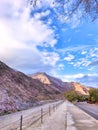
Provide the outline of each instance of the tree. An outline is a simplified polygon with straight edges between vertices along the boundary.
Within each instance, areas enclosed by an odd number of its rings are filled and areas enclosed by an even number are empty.
[[[66,92],[65,91],[64,97],[65,95],[65,98],[71,102],[78,100],[78,96],[77,92],[73,91],[75,90],[70,90]]]
[[[93,88],[89,90],[89,100],[94,103],[97,102],[98,102],[98,89],[94,88]]]
[[[66,17],[66,15],[68,19],[70,17],[74,14],[75,14],[81,10],[81,14],[83,17],[88,15],[89,16],[91,17],[92,21],[93,21],[98,18],[98,0],[53,0],[52,2],[53,6],[54,11],[55,9],[56,14],[61,15],[59,16]],[[37,6],[38,3],[41,2],[39,3],[44,2],[42,1],[44,0],[29,0],[30,4],[34,7]],[[45,0],[44,1],[45,2]]]
[[[71,102],[76,101],[87,101],[88,97],[88,95],[85,95],[79,94],[75,91],[74,90],[70,90],[66,92],[65,91],[65,95],[64,93],[65,98]]]

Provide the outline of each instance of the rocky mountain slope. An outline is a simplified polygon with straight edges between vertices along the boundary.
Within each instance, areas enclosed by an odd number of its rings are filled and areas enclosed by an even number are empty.
[[[68,86],[66,86],[64,82],[57,78],[50,76],[49,75],[45,73],[44,73],[41,72],[37,73],[31,76],[33,80],[34,79],[37,79],[41,82],[48,87],[53,88],[56,90],[57,90],[61,92],[68,90]]]
[[[71,82],[71,89],[72,89],[79,93],[80,94],[84,95],[88,95],[89,93],[88,92],[90,88],[80,84],[80,83],[75,82]]]
[[[47,85],[49,87],[53,87],[55,89],[59,90],[60,92],[64,92],[68,90],[74,90],[78,92],[79,94],[88,95],[88,92],[89,88],[76,82],[64,82],[57,78],[50,76],[45,73],[37,73],[31,76],[33,79],[37,79],[42,82],[42,83]]]
[[[51,88],[52,89],[47,88],[43,83],[36,79],[33,79],[22,73],[14,70],[2,62],[0,62],[0,111],[1,113],[7,111],[14,111],[27,108],[36,104],[41,100],[54,99],[61,97],[61,95],[59,91],[55,89]]]

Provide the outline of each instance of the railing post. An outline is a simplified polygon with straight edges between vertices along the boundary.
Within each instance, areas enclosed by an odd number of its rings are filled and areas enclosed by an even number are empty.
[[[57,103],[56,105],[56,110],[57,108]]]
[[[53,110],[55,113],[55,104],[53,104]]]
[[[23,116],[21,114],[20,123],[20,130],[22,130],[22,128]]]
[[[49,116],[51,116],[51,106],[49,104]]]
[[[43,124],[43,108],[41,108],[41,124]]]

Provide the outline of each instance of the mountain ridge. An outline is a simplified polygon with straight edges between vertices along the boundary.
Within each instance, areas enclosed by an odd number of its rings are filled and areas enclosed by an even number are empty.
[[[37,73],[31,76],[33,79],[37,79],[43,83],[43,84],[47,84],[51,86],[50,87],[54,85],[60,92],[63,92],[69,90],[69,89],[74,90],[78,92],[80,94],[88,95],[89,87],[87,87],[77,82],[64,82],[61,80],[57,78],[51,76],[43,72],[42,73],[40,72],[38,73]]]

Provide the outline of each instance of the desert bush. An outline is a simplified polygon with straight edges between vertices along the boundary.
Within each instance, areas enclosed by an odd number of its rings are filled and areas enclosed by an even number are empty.
[[[64,96],[65,96],[66,99],[72,102],[78,100],[78,96],[77,92],[76,92],[72,90],[65,92]]]
[[[94,103],[97,102],[98,102],[98,89],[97,88],[93,88],[89,90],[89,96],[88,100]]]
[[[72,102],[77,101],[85,101],[89,98],[88,97],[87,95],[83,95],[79,94],[75,91],[74,90],[70,90],[66,92],[65,93],[64,95],[66,99]]]

